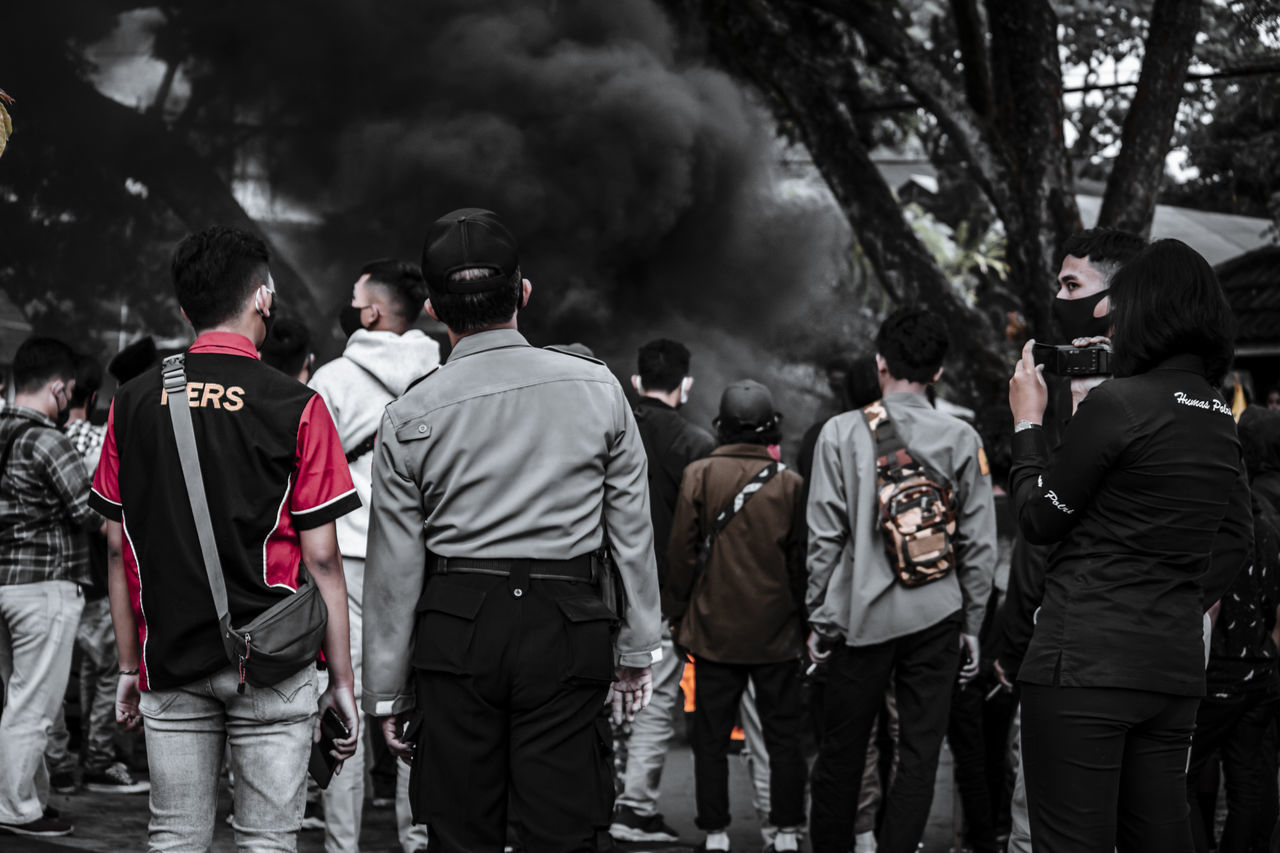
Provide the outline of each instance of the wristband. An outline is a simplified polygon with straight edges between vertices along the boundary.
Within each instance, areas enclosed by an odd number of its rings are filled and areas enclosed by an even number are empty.
[[[132,668],[134,669],[123,670],[119,670],[118,674],[128,676],[138,675],[140,672],[139,668]]]

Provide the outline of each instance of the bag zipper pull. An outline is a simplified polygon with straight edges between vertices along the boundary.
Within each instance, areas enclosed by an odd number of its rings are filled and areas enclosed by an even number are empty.
[[[237,693],[242,695],[245,691],[246,673],[246,664],[251,655],[251,634],[245,633],[243,637],[245,645],[245,650],[244,654],[239,656],[238,669],[238,674],[239,678],[237,688]]]

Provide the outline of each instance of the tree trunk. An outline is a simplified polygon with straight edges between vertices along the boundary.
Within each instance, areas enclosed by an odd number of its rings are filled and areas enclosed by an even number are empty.
[[[1164,165],[1171,141],[1178,106],[1183,96],[1186,75],[1199,27],[1202,0],[1155,0],[1139,82],[1123,126],[1121,150],[1110,172],[1097,224],[1148,235],[1164,173]]]

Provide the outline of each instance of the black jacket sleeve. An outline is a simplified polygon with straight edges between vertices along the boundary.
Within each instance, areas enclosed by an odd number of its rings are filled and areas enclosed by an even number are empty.
[[[1244,464],[1241,459],[1240,473],[1234,485],[1225,514],[1221,522],[1213,543],[1209,567],[1201,581],[1203,591],[1203,606],[1206,611],[1219,600],[1231,585],[1238,573],[1252,557],[1253,539],[1253,518],[1249,485]]]
[[[996,646],[995,655],[1009,679],[1015,678],[1034,631],[1035,613],[1043,598],[1049,547],[1030,544],[1021,535],[1014,542],[1008,591],[1004,602],[997,615],[997,624],[994,629]]]

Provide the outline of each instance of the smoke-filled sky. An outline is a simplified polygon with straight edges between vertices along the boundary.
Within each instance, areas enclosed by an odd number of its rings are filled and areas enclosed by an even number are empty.
[[[305,129],[267,136],[249,148],[250,172],[264,176],[276,209],[314,214],[322,224],[291,234],[288,246],[300,270],[330,305],[347,292],[357,265],[371,257],[395,255],[417,259],[427,222],[455,207],[478,206],[497,210],[521,241],[523,267],[536,289],[523,323],[538,344],[579,340],[609,359],[619,374],[631,372],[635,345],[654,335],[684,337],[708,376],[696,395],[708,416],[720,382],[746,375],[781,383],[785,365],[766,350],[860,349],[862,343],[835,339],[855,325],[858,306],[840,304],[839,278],[847,273],[848,231],[839,213],[813,180],[782,174],[780,144],[772,120],[740,83],[681,52],[671,22],[650,0],[390,3],[334,2],[263,13],[236,27],[216,9],[191,22],[193,46],[247,121],[264,120]],[[122,75],[105,62],[99,85],[122,92],[156,78],[156,67],[137,63]],[[192,91],[183,71],[168,107],[173,112]],[[780,403],[812,407],[811,393]],[[116,39],[149,39],[145,28]],[[241,186],[242,199],[263,187]]]

